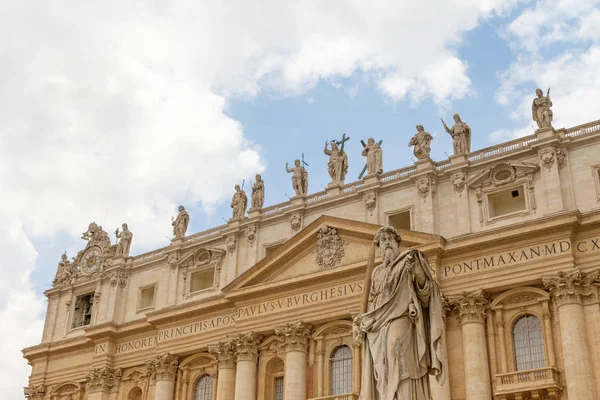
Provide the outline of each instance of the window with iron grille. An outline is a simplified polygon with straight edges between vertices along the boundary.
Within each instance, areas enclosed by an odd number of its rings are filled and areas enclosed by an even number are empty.
[[[194,393],[194,400],[212,400],[212,377],[209,375],[204,375],[197,381]]]
[[[541,323],[539,319],[532,315],[527,315],[518,319],[513,326],[513,338],[516,367],[517,371],[541,368],[545,368],[545,361],[544,346]]]
[[[330,395],[336,395],[350,393],[352,392],[352,351],[348,345],[342,345],[334,350],[331,354],[330,363]]]
[[[284,378],[283,376],[281,377],[276,377],[274,380],[274,400],[283,400],[284,398]]]

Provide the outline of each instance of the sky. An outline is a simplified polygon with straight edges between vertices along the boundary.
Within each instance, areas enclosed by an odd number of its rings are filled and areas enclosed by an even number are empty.
[[[229,204],[236,183],[248,188],[256,173],[261,173],[266,185],[266,206],[286,201],[294,193],[284,164],[304,155],[308,165],[310,194],[321,190],[329,183],[323,145],[346,134],[350,166],[346,182],[354,181],[364,165],[360,141],[372,137],[382,141],[385,172],[410,165],[415,159],[407,144],[419,123],[433,135],[432,158],[439,162],[452,153],[451,138],[444,132],[440,119],[450,122],[455,111],[471,126],[473,151],[532,133],[531,104],[536,88],[551,89],[555,127],[570,127],[600,118],[600,0],[430,0],[226,1],[172,0],[80,2],[24,0],[0,2],[0,274],[0,392],[5,399],[21,399],[30,369],[20,349],[40,343],[47,303],[43,292],[49,288],[63,251],[72,257],[86,244],[79,238],[92,220],[111,232],[124,221],[133,233],[132,256],[167,245],[172,234],[170,221],[180,203],[191,214],[190,234],[219,225],[232,216]]]

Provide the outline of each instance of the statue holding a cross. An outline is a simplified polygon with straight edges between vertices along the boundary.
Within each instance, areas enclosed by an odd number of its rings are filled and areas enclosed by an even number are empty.
[[[350,137],[346,137],[345,133],[340,141],[332,140],[330,150],[328,149],[329,141],[325,142],[324,154],[331,156],[328,163],[328,170],[333,183],[339,184],[344,182],[346,174],[348,170],[348,159],[347,155],[344,151],[344,143],[350,139]]]
[[[381,146],[382,141],[376,142],[373,138],[369,138],[366,144],[361,139],[361,143],[364,147],[361,154],[367,158],[366,166],[361,175],[358,179],[361,179],[365,169],[368,175],[378,175],[383,173],[382,155],[382,151]]]

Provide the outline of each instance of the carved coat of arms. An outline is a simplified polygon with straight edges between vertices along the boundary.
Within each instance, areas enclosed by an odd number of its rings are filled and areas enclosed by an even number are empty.
[[[344,246],[345,244],[339,236],[336,229],[325,226],[317,233],[316,263],[324,269],[332,268],[340,264],[344,254]]]

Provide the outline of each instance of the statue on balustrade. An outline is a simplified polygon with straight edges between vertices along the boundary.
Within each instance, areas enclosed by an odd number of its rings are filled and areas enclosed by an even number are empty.
[[[551,109],[553,104],[549,97],[550,87],[547,91],[546,97],[544,96],[542,90],[538,88],[536,91],[536,98],[534,98],[532,106],[532,116],[534,121],[536,121],[539,129],[544,128],[551,127],[553,117],[553,113]]]
[[[446,131],[451,135],[453,139],[454,155],[466,154],[470,153],[471,141],[471,129],[464,121],[463,123],[459,115],[460,114],[454,114],[453,118],[455,123],[452,127],[453,128],[449,128],[442,119],[443,125]]]
[[[54,279],[52,283],[53,286],[57,286],[62,284],[71,282],[71,278],[75,278],[75,268],[73,264],[68,260],[66,252],[61,255],[61,260],[58,264],[57,272]]]
[[[356,341],[363,344],[362,378],[360,400],[431,400],[429,374],[434,375],[441,385],[445,383],[446,369],[446,358],[442,340],[444,329],[442,317],[442,297],[440,289],[432,277],[427,259],[421,251],[415,250],[400,251],[401,238],[393,227],[386,226],[379,229],[373,242],[379,247],[382,263],[373,269],[374,254],[371,255],[367,270],[366,289],[362,312],[354,320],[354,336]]]
[[[376,142],[373,138],[368,138],[367,143],[362,150],[361,155],[367,157],[367,171],[368,175],[378,175],[383,173],[382,154],[382,150],[380,144]]]
[[[329,155],[328,171],[333,183],[343,183],[348,169],[348,158],[346,153],[343,148],[344,142],[348,140],[345,136],[341,141],[331,141],[331,149],[328,149],[329,141],[325,141],[324,154]]]
[[[264,182],[260,174],[256,174],[256,182],[252,186],[252,192],[251,196],[252,200],[251,207],[253,209],[262,209],[264,202],[264,190],[265,192]]]
[[[288,163],[286,161],[286,169],[287,173],[293,173],[292,178],[292,183],[296,196],[303,196],[307,194],[308,186],[308,173],[305,168],[305,167],[301,165],[301,161],[297,158],[294,163],[295,164],[294,168],[290,168]]]
[[[120,240],[117,247],[117,255],[125,257],[129,257],[130,250],[131,246],[132,238],[133,235],[131,231],[129,231],[127,223],[122,223],[122,233],[117,229],[115,233],[117,239],[121,239]]]
[[[244,190],[240,188],[240,185],[235,185],[235,192],[232,199],[231,206],[233,214],[232,219],[235,220],[244,218],[247,206],[248,200],[247,196]]]
[[[423,125],[416,125],[417,132],[411,139],[408,146],[414,146],[413,153],[419,161],[423,160],[430,159],[431,143],[433,139],[430,133],[425,131]]]
[[[187,230],[190,218],[188,213],[185,210],[183,206],[179,206],[179,213],[176,218],[172,223],[173,228],[173,232],[176,239],[180,239],[184,238]]]

